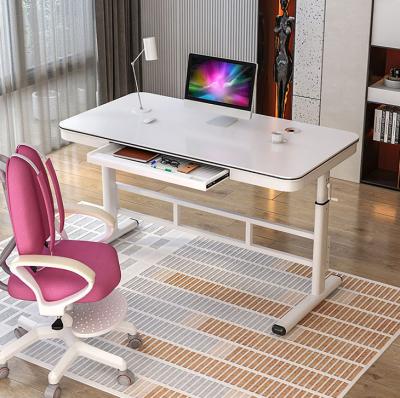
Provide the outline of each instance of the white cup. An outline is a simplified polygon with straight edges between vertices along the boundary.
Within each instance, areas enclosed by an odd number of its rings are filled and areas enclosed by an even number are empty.
[[[287,140],[282,132],[274,131],[271,134],[272,143],[277,144],[286,143],[287,141]]]

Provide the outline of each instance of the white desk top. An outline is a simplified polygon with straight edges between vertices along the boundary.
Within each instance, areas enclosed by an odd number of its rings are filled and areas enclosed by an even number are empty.
[[[188,107],[184,100],[147,93],[142,93],[142,101],[145,107],[149,107],[153,110],[143,116],[134,114],[131,110],[138,105],[136,94],[131,94],[60,122],[61,129],[105,139],[111,141],[217,165],[227,168],[245,171],[284,180],[297,180],[302,178],[357,143],[359,137],[354,133],[254,114],[252,120],[239,120],[229,127],[219,127],[208,124],[207,121],[218,115],[210,110]],[[282,131],[288,127],[298,128],[302,132],[295,134],[289,134],[287,144],[271,144],[271,131]],[[149,124],[142,124],[142,117],[154,116],[156,121]]]

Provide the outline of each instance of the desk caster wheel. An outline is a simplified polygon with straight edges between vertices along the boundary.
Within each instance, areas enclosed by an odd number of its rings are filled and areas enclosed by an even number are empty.
[[[124,371],[119,371],[119,373],[117,377],[117,381],[120,385],[125,386],[129,386],[133,384],[135,380],[135,377],[133,373],[128,369]]]
[[[28,333],[28,331],[21,327],[18,327],[14,329],[14,334],[17,339],[21,338],[23,336]]]
[[[8,378],[9,374],[9,369],[7,365],[8,364],[3,364],[5,365],[0,365],[0,380],[2,380]]]
[[[142,347],[143,343],[143,342],[139,334],[134,335],[128,334],[128,347],[132,348],[133,349],[138,349]]]
[[[61,389],[58,384],[49,384],[46,389],[44,393],[44,398],[60,398],[61,396]]]

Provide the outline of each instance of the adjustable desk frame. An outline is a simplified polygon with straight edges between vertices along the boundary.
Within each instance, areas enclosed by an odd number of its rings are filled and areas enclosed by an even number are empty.
[[[328,225],[330,194],[330,170],[356,152],[357,139],[340,152],[317,167],[301,179],[288,182],[274,177],[262,176],[249,172],[239,172],[234,169],[230,169],[230,179],[282,191],[295,191],[316,180],[317,184],[315,207],[314,232],[282,224],[267,221],[262,219],[247,217],[240,214],[198,204],[168,195],[116,181],[116,169],[124,171],[123,166],[110,167],[109,163],[102,166],[103,208],[116,217],[119,211],[118,196],[118,189],[147,197],[171,203],[173,207],[173,224],[178,227],[180,223],[180,208],[185,207],[243,222],[245,226],[245,247],[254,247],[273,256],[312,267],[312,284],[311,293],[274,324],[272,330],[276,335],[284,335],[289,332],[309,313],[328,296],[340,286],[342,279],[337,274],[326,277],[328,265]],[[313,255],[312,259],[305,258],[280,251],[253,245],[253,226],[263,227],[313,240]],[[104,138],[100,139],[67,127],[67,121],[61,123],[62,137],[66,140],[92,146],[107,145],[109,141]],[[127,220],[118,225],[118,229],[110,241],[116,239],[137,227],[138,223],[136,220]],[[134,217],[136,213],[121,209],[121,213]]]
[[[103,203],[104,209],[116,217],[118,213],[118,189],[143,196],[168,202],[173,205],[173,225],[180,226],[180,206],[244,222],[245,226],[245,244],[249,247],[253,247],[253,226],[258,226],[306,238],[313,240],[313,260],[272,249],[264,249],[268,254],[301,264],[312,266],[312,293],[296,306],[284,317],[280,321],[273,325],[273,333],[280,335],[285,335],[322,301],[340,286],[342,280],[339,275],[332,275],[326,278],[329,252],[328,245],[328,229],[329,207],[330,200],[329,195],[329,173],[319,177],[317,183],[317,191],[315,207],[314,232],[308,231],[282,224],[275,223],[244,216],[231,212],[197,204],[189,201],[178,199],[172,196],[122,183],[116,181],[116,171],[102,166],[103,196]],[[121,227],[117,235],[112,240],[135,228],[138,224],[136,220]]]

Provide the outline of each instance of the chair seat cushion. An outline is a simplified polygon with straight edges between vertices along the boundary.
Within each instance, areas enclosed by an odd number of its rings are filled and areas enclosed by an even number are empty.
[[[61,240],[55,246],[53,255],[65,257],[77,260],[83,263],[92,269],[96,274],[94,286],[90,292],[78,302],[93,302],[101,300],[110,294],[119,284],[121,277],[120,267],[117,253],[115,249],[110,245],[102,243],[85,241]],[[44,268],[39,271],[32,274],[41,288],[43,296],[46,301],[54,301],[62,299],[77,292],[86,286],[87,282],[83,278],[76,274],[69,271],[51,268]],[[8,282],[8,290],[10,295],[16,299],[30,301],[36,301],[33,291],[27,286],[15,275],[11,275]],[[45,247],[43,254],[49,255],[49,251]]]

